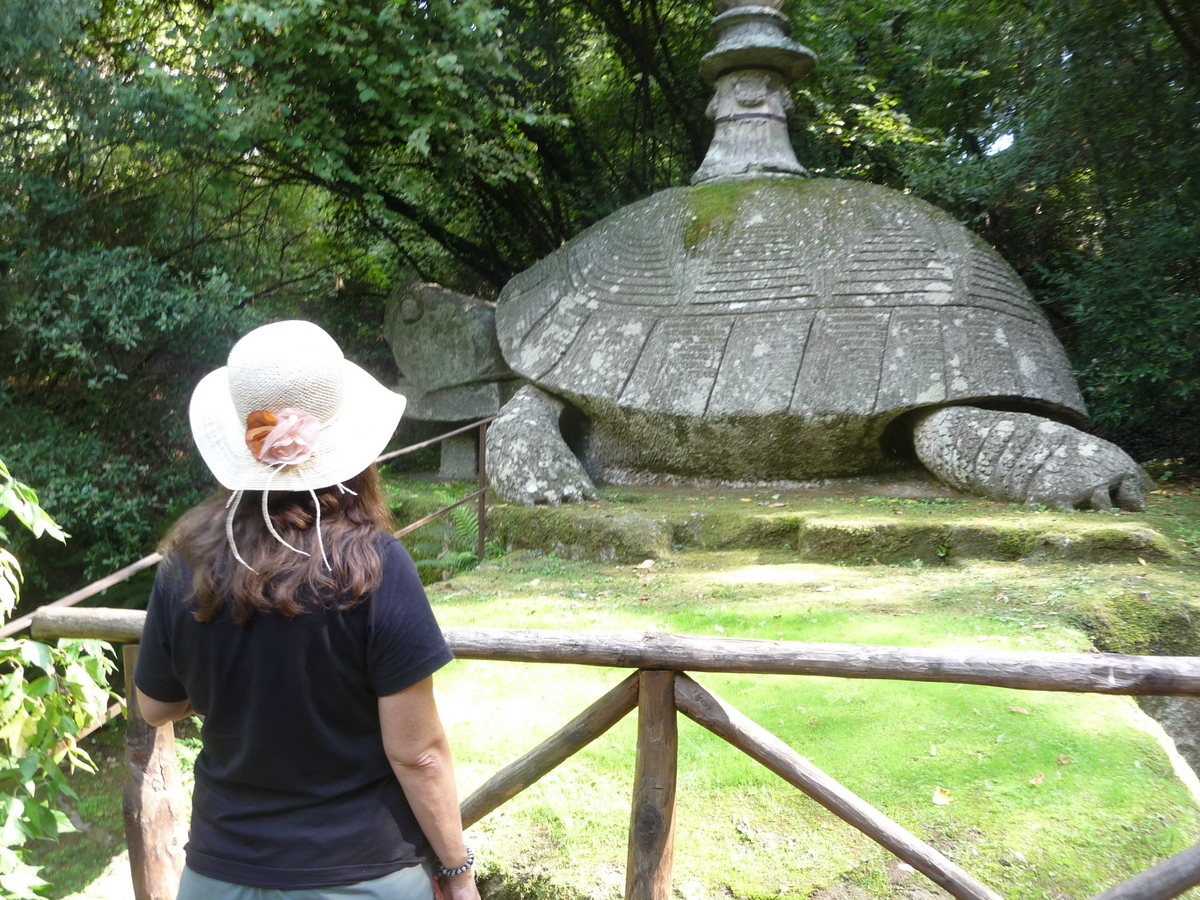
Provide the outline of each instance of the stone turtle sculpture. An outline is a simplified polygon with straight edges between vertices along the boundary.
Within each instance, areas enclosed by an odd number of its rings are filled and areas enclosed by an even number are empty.
[[[718,85],[710,112],[717,122],[713,145],[692,186],[663,191],[607,217],[507,284],[496,303],[499,346],[512,369],[529,381],[504,408],[487,439],[493,487],[509,501],[561,503],[594,495],[594,479],[621,484],[667,476],[737,480],[804,480],[877,471],[895,463],[889,447],[909,440],[919,460],[947,485],[998,499],[1060,507],[1143,508],[1140,469],[1119,447],[1083,432],[1088,416],[1061,345],[1019,278],[994,250],[943,212],[914,197],[869,183],[805,177],[786,137],[787,79],[805,71],[810,52],[786,39],[786,18],[757,5],[729,9],[715,19],[720,42],[701,67]],[[571,447],[559,429],[566,409],[583,414],[570,416]]]

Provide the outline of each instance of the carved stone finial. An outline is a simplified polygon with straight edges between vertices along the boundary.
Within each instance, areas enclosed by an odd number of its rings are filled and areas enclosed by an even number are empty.
[[[781,0],[748,5],[728,0],[715,0],[718,13],[712,24],[718,45],[701,59],[700,75],[716,85],[707,113],[717,126],[707,156],[691,181],[695,185],[767,176],[798,177],[808,174],[795,157],[787,129],[787,116],[793,106],[787,85],[808,73],[817,62],[814,53],[791,39],[791,21],[778,10]]]
[[[745,0],[714,0],[714,8],[718,14],[722,13],[731,9],[747,5]],[[762,0],[758,5],[767,7],[777,10],[781,9],[783,4],[783,0]]]

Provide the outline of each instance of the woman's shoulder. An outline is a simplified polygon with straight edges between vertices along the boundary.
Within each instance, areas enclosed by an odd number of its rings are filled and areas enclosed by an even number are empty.
[[[183,554],[177,551],[168,551],[157,565],[155,573],[155,590],[171,593],[186,594],[191,593],[193,589],[194,575],[193,569]]]
[[[416,565],[408,552],[400,541],[394,535],[379,531],[378,536],[380,553],[383,565],[379,583],[373,594],[388,596],[398,595],[407,597],[417,593],[424,595]]]
[[[385,565],[413,565],[410,554],[396,536],[388,532],[378,531],[376,535],[378,548]]]
[[[154,584],[147,604],[148,608],[158,608],[161,614],[172,620],[182,619],[191,620],[196,609],[197,600],[194,570],[183,555],[177,552],[171,552],[166,554],[156,567]]]

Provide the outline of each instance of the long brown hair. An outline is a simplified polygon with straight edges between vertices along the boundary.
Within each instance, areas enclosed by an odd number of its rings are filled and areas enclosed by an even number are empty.
[[[353,605],[380,583],[383,565],[377,532],[391,530],[391,515],[384,498],[374,465],[344,483],[347,493],[335,485],[315,491],[320,505],[320,535],[331,568],[327,569],[320,553],[312,495],[303,492],[281,491],[268,493],[268,512],[274,528],[287,543],[309,554],[305,557],[280,543],[267,529],[262,512],[262,492],[246,491],[233,520],[233,532],[239,553],[254,571],[236,561],[226,535],[228,491],[223,490],[186,513],[171,529],[159,549],[166,557],[176,554],[187,562],[194,574],[193,585],[197,600],[196,619],[210,622],[224,603],[229,603],[234,621],[245,625],[256,611],[271,611],[293,616],[318,603],[332,603],[344,608]]]

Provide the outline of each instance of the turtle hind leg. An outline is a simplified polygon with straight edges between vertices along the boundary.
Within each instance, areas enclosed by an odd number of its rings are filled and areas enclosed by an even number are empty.
[[[1137,512],[1145,511],[1146,507],[1143,491],[1143,478],[1140,469],[1137,476],[1129,476],[1122,478],[1114,493],[1113,502],[1122,510]]]
[[[528,506],[543,503],[553,505],[593,498],[597,495],[594,484],[563,438],[558,424],[565,403],[530,385],[521,388],[503,408],[498,419],[489,427],[487,434],[487,466],[490,485],[503,500]]]
[[[914,444],[920,461],[941,480],[958,489],[1003,501],[1036,504],[1065,509],[1111,509],[1114,504],[1131,511],[1144,511],[1140,469],[1134,461],[1116,445],[1075,428],[1032,414],[993,411],[964,406],[938,409],[919,420],[914,428]]]

